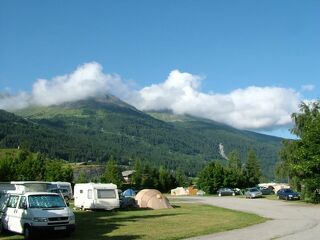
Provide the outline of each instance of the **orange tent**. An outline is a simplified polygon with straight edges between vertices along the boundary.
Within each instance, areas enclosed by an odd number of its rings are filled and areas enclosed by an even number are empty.
[[[165,209],[172,208],[168,200],[165,196],[161,194],[161,192],[155,189],[146,189],[139,191],[135,198],[136,201],[138,206],[141,208],[160,209]]]

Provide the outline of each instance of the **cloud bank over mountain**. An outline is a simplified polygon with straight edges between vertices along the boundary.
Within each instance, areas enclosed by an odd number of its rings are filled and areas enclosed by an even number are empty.
[[[140,110],[170,110],[177,114],[188,114],[221,122],[237,128],[254,130],[269,129],[291,125],[290,113],[298,111],[298,106],[302,99],[300,93],[292,89],[269,86],[263,87],[250,86],[243,89],[236,89],[226,94],[212,93],[208,93],[201,91],[201,82],[205,80],[199,76],[177,70],[171,71],[167,79],[160,83],[145,87],[139,90],[133,90],[129,86],[119,75],[104,73],[101,65],[95,62],[92,62],[81,65],[73,72],[69,74],[55,77],[49,80],[45,79],[38,79],[33,85],[31,94],[23,92],[16,95],[4,94],[0,94],[0,108],[8,110],[16,110],[32,105],[36,105],[47,106],[99,96],[110,93],[133,105]]]
[[[142,89],[138,92],[139,96],[132,99],[132,103],[139,109],[146,110],[161,110],[168,109],[177,114],[188,114],[205,118],[228,124],[237,128],[244,129],[264,129],[289,125],[291,122],[290,114],[297,111],[301,98],[300,94],[292,89],[281,88],[277,87],[259,87],[251,86],[244,89],[237,89],[227,94],[209,93],[200,92],[201,77],[187,73],[174,70],[163,83],[151,85]]]

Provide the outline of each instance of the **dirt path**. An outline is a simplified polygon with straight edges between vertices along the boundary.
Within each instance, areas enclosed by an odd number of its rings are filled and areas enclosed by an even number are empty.
[[[264,217],[272,219],[264,223],[241,229],[193,238],[190,239],[197,239],[206,240],[210,239],[219,240],[246,240],[250,239],[265,240],[275,239],[288,240],[313,240],[320,239],[320,206],[275,200],[257,199],[248,199],[232,197],[191,197],[184,200],[190,201],[201,202],[207,204],[241,211],[254,213]]]

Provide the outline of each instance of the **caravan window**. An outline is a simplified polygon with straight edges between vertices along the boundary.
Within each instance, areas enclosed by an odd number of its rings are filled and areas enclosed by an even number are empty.
[[[92,199],[92,189],[89,189],[88,192],[88,196],[87,197],[88,199]]]
[[[12,208],[16,208],[18,202],[19,196],[10,196],[7,206],[7,207]]]
[[[97,192],[98,198],[116,198],[115,190],[113,189],[97,189]]]

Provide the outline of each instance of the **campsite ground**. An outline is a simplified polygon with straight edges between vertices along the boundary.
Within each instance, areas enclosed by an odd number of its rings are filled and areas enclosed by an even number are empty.
[[[84,212],[80,211],[76,211],[77,226],[77,230],[69,239],[182,239],[187,238],[203,240],[215,239],[216,240],[231,240],[254,239],[269,240],[274,239],[289,240],[309,240],[318,239],[320,235],[320,206],[298,202],[291,202],[279,200],[259,199],[247,199],[239,197],[172,197],[169,201],[174,204],[177,208],[162,210],[140,210],[104,212],[97,211],[95,212],[88,211]],[[22,239],[22,236],[10,234],[1,235],[0,239]],[[233,209],[241,212],[226,210]],[[247,214],[242,212],[255,213],[253,214]],[[265,218],[254,215],[257,214]],[[214,205],[219,207],[210,206]]]
[[[241,211],[254,213],[269,219],[271,219],[263,223],[244,228],[210,235],[201,237],[196,237],[191,239],[207,240],[211,239],[220,240],[242,240],[253,239],[266,240],[277,239],[286,240],[288,239],[293,240],[297,239],[302,240],[312,240],[320,238],[320,205],[305,204],[301,204],[301,202],[283,201],[281,200],[273,201],[266,199],[249,199],[234,197],[190,197],[188,198],[182,198],[183,201],[202,203]]]
[[[175,207],[174,209],[152,210],[108,211],[76,211],[76,230],[70,238],[63,238],[67,239],[113,239],[117,240],[122,239],[181,239],[194,236],[197,236],[239,228],[263,222],[266,220],[254,214],[245,213],[197,203],[176,203],[172,202]],[[22,239],[22,236],[10,234],[0,236],[1,239]]]

